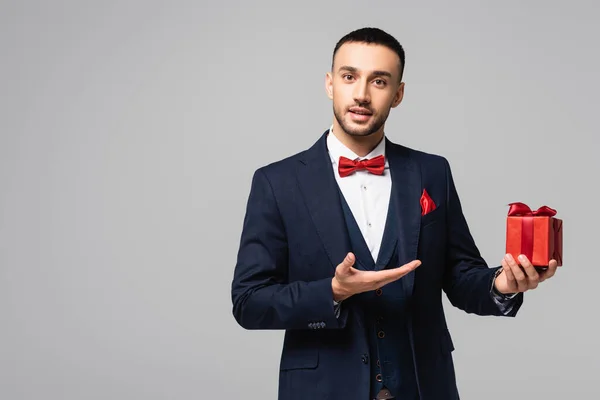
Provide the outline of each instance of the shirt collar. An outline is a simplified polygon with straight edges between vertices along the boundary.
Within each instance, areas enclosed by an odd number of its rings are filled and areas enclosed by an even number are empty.
[[[332,125],[329,130],[327,137],[327,146],[332,163],[337,164],[341,155],[352,160],[359,159],[369,159],[381,155],[385,155],[385,136],[370,153],[363,157],[359,156],[347,147],[332,133],[333,125]],[[387,158],[386,160],[386,167],[387,165]]]

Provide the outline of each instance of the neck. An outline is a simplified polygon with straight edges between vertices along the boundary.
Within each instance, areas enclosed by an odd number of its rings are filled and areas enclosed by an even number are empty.
[[[342,143],[360,157],[364,157],[368,154],[380,143],[384,136],[384,128],[383,126],[376,132],[370,135],[364,136],[356,136],[350,135],[344,131],[338,123],[334,121],[332,132],[338,139]]]

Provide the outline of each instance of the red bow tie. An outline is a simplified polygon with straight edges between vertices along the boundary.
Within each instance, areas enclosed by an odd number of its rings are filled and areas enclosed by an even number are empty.
[[[341,156],[339,160],[338,172],[341,177],[345,177],[352,174],[357,170],[365,169],[374,174],[381,175],[383,174],[385,167],[385,159],[383,155],[378,156],[367,160],[352,160],[348,158]]]

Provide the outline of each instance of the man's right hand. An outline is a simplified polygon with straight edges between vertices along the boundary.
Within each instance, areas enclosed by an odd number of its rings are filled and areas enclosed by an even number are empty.
[[[422,263],[418,260],[415,260],[402,266],[391,269],[387,269],[379,271],[362,271],[353,267],[355,261],[355,257],[353,253],[348,253],[344,260],[337,267],[332,281],[333,299],[338,302],[346,299],[353,295],[360,293],[378,289],[389,283],[397,280],[417,268]]]

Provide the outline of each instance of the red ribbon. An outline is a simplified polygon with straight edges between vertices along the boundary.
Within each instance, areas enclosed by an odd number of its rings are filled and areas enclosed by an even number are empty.
[[[510,208],[508,212],[508,216],[553,216],[557,214],[557,211],[547,206],[542,206],[533,212],[530,207],[523,203],[518,202],[514,202],[509,204]]]
[[[530,207],[523,203],[519,202],[509,203],[510,208],[508,212],[508,216],[522,216],[521,253],[524,254],[532,263],[533,253],[534,227],[533,218],[536,216],[547,216],[551,217],[556,215],[557,211],[547,206],[542,206],[536,210],[532,211]],[[555,229],[555,238],[557,233]]]

